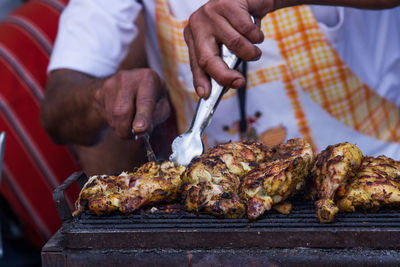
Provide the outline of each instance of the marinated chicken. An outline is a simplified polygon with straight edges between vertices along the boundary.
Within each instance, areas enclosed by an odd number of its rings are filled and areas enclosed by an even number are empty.
[[[233,142],[216,146],[208,152],[193,160],[192,160],[183,176],[182,196],[185,206],[188,211],[203,212],[226,218],[238,218],[243,217],[246,211],[245,205],[238,196],[238,191],[241,177],[253,169],[257,167],[259,163],[271,158],[271,151],[261,144],[247,141],[249,142]]]
[[[153,204],[162,201],[173,201],[178,199],[179,190],[181,185],[181,174],[185,171],[185,167],[181,166],[177,166],[173,163],[167,161],[160,164],[153,162],[149,162],[140,167],[136,172],[130,173],[124,172],[117,176],[108,176],[106,175],[90,177],[88,181],[83,188],[76,203],[75,215],[87,208],[94,213],[99,215],[108,214],[117,210],[123,213],[131,212],[136,210],[145,205]]]
[[[395,161],[385,156],[380,156],[376,158],[372,157],[364,157],[359,171],[356,175],[350,182],[346,189],[344,197],[338,201],[338,206],[340,211],[349,212],[354,212],[357,207],[367,210],[377,210],[379,207],[387,205],[400,205],[400,162]]]
[[[250,220],[254,220],[266,211],[271,209],[274,204],[278,204],[305,187],[307,177],[313,164],[314,156],[311,145],[303,139],[290,139],[287,143],[276,146],[273,150],[274,153],[272,161],[261,163],[258,168],[246,175],[242,180],[239,192],[241,198],[247,205],[247,215]],[[290,205],[285,207],[289,213],[291,206]],[[281,209],[279,204],[276,209]]]
[[[315,202],[316,212],[317,216],[320,222],[325,223],[333,221],[335,215],[339,210],[335,203],[335,197],[343,196],[345,186],[350,179],[355,175],[359,168],[363,157],[362,152],[354,145],[346,142],[329,146],[323,151],[317,155],[316,160],[311,173],[312,181],[313,179],[312,197],[318,200]]]
[[[385,205],[400,205],[400,163],[384,156],[363,158],[362,152],[353,144],[345,143],[329,146],[314,159],[312,147],[306,140],[298,138],[289,140],[284,144],[269,148],[257,142],[235,142],[219,145],[192,161],[187,168],[168,161],[162,163],[148,162],[134,172],[124,172],[116,176],[100,175],[90,177],[80,193],[76,206],[75,215],[87,209],[98,215],[110,214],[115,211],[125,213],[132,212],[142,207],[161,202],[171,202],[181,199],[185,209],[189,211],[206,213],[226,218],[242,218],[247,213],[249,220],[255,220],[265,212],[273,208],[281,213],[288,214],[292,208],[289,198],[304,188],[309,181],[312,185],[311,196],[315,199],[316,213],[320,222],[332,222],[337,211],[353,212],[358,208],[373,210]]]

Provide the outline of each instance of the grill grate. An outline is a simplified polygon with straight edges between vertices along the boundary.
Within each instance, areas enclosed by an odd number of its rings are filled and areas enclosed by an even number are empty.
[[[250,222],[246,219],[219,219],[209,215],[184,213],[176,214],[136,214],[122,215],[118,214],[111,216],[99,216],[86,212],[72,222],[75,229],[149,229],[158,228],[162,229],[175,228],[244,228],[248,227],[255,228],[262,228],[266,227],[271,228],[326,228],[339,227],[344,228],[348,227],[367,228],[375,227],[379,228],[392,227],[400,227],[400,213],[393,210],[384,210],[374,213],[365,213],[361,212],[349,213],[339,213],[336,217],[334,223],[328,224],[323,224],[318,222],[312,203],[304,203],[301,205],[297,205],[289,215],[281,214],[275,211],[270,211],[262,217],[254,222]]]
[[[172,203],[172,207],[177,213],[165,213],[164,211],[168,206],[161,205],[157,207],[157,213],[153,214],[149,212],[150,208],[140,213],[126,214],[115,214],[111,216],[97,216],[88,211],[82,214],[77,218],[73,220],[73,224],[76,229],[107,228],[108,229],[145,229],[160,228],[164,229],[171,228],[243,228],[247,227],[256,228],[262,228],[266,227],[273,228],[326,228],[339,227],[343,228],[350,227],[364,228],[377,227],[381,228],[390,227],[400,227],[400,213],[393,209],[386,208],[374,213],[370,213],[359,211],[352,213],[340,213],[335,216],[335,222],[328,224],[324,224],[319,222],[316,216],[313,202],[305,199],[301,194],[291,200],[294,206],[290,214],[281,214],[274,210],[267,212],[260,218],[251,223],[248,219],[220,219],[211,215],[190,213],[183,211],[181,206]]]
[[[323,248],[389,248],[400,249],[400,213],[393,209],[383,209],[374,213],[365,213],[361,212],[337,214],[334,222],[330,224],[323,224],[318,222],[312,201],[306,201],[303,196],[298,196],[292,200],[294,207],[291,213],[286,216],[275,211],[270,211],[254,222],[250,222],[246,219],[219,219],[208,215],[183,212],[179,204],[157,206],[159,212],[153,214],[147,210],[131,214],[115,214],[108,216],[97,216],[88,212],[83,213],[75,218],[71,218],[71,213],[65,201],[64,192],[74,181],[83,182],[88,178],[82,173],[75,173],[54,191],[54,200],[63,223],[61,230],[65,243],[65,248],[78,249],[96,248],[101,249],[151,249],[155,248],[192,249],[238,248],[242,249],[255,248],[291,248],[300,247]],[[164,211],[176,211],[168,214]]]
[[[69,248],[97,247],[106,248],[188,248],[192,249],[203,248],[232,248],[277,247],[292,248],[296,247],[333,248],[350,248],[357,247],[380,248],[400,248],[398,241],[400,237],[400,213],[390,209],[386,209],[373,213],[356,212],[352,213],[341,213],[337,215],[334,222],[330,224],[318,223],[312,202],[297,199],[293,202],[295,206],[291,213],[287,215],[281,214],[275,211],[270,211],[254,222],[250,222],[246,219],[220,219],[209,215],[188,213],[183,211],[173,214],[151,214],[145,212],[133,214],[115,214],[111,216],[99,216],[86,212],[63,225],[63,231],[66,237],[66,243]]]

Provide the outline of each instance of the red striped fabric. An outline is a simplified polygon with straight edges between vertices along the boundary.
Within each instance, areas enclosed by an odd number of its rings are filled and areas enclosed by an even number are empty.
[[[51,50],[56,34],[60,12],[67,2],[62,0],[34,0],[23,5],[7,17],[0,25],[0,131],[7,131],[7,140],[4,161],[3,181],[0,185],[0,192],[9,202],[25,226],[30,239],[38,246],[42,246],[47,239],[60,227],[60,221],[54,204],[52,200],[52,191],[73,172],[80,168],[68,147],[53,144],[40,124],[39,118],[40,110],[40,102],[43,97],[47,78],[46,70]],[[69,200],[75,199],[78,193],[78,188],[74,186],[69,195]]]

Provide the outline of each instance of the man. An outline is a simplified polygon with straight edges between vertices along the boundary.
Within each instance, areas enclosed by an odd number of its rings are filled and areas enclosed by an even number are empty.
[[[50,74],[45,101],[42,106],[42,123],[52,138],[59,143],[71,143],[86,146],[101,143],[106,134],[114,140],[132,138],[132,128],[135,135],[148,131],[167,118],[170,111],[168,97],[175,109],[178,129],[182,132],[188,127],[196,104],[195,88],[199,97],[207,97],[210,89],[209,75],[228,87],[239,88],[245,84],[244,78],[238,71],[228,70],[218,56],[218,44],[223,43],[248,63],[247,108],[248,134],[268,143],[274,136],[279,136],[276,141],[304,135],[318,151],[329,144],[344,141],[356,142],[366,154],[384,154],[398,158],[400,154],[397,106],[400,102],[398,93],[399,79],[395,74],[399,69],[400,34],[395,30],[399,23],[399,8],[377,12],[338,7],[306,6],[283,8],[290,5],[307,4],[327,4],[326,1],[214,0],[208,2],[204,0],[189,1],[171,0],[117,1],[82,1],[72,0],[62,15],[58,37],[49,67]],[[230,90],[220,104],[205,135],[209,145],[238,138],[239,113],[234,91]],[[146,24],[145,39],[149,68],[123,70],[118,68],[138,30],[133,23],[140,9],[144,9]],[[376,9],[390,8],[399,5],[399,1],[353,1],[337,0],[328,4]],[[118,147],[110,145],[109,149],[114,151],[121,168],[131,167],[140,146],[133,141],[125,141],[131,145],[131,156],[118,153]],[[185,37],[189,51],[183,41],[183,29],[192,13],[185,31]],[[107,170],[98,167],[97,172],[115,170],[111,167]],[[251,24],[250,13],[256,20],[256,25]]]

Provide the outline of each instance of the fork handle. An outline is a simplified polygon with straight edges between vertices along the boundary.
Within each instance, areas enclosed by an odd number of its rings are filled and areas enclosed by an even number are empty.
[[[212,116],[220,101],[223,95],[228,88],[220,85],[213,79],[211,79],[211,91],[210,96],[206,99],[200,99],[198,103],[194,117],[191,125],[188,131],[194,134],[197,133],[201,135],[209,124]],[[237,56],[230,51],[225,45],[221,45],[221,56],[223,60],[229,68],[234,69],[239,65],[240,61]]]

